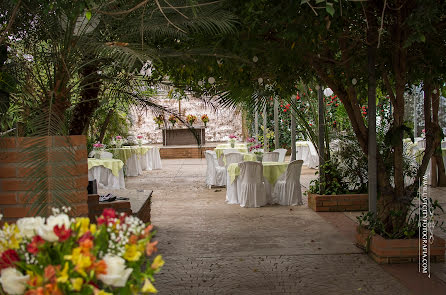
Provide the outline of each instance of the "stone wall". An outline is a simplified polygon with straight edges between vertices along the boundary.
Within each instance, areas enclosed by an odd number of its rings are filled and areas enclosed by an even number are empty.
[[[242,125],[241,112],[233,109],[222,108],[220,107],[216,109],[212,106],[206,105],[200,99],[190,99],[181,101],[181,112],[183,119],[190,114],[197,116],[198,123],[202,124],[200,117],[204,114],[207,114],[209,118],[206,131],[206,142],[216,142],[227,141],[230,134],[234,134],[240,138],[242,134]],[[144,136],[144,140],[146,140],[150,143],[162,143],[162,132],[154,121],[155,114],[150,111],[133,110],[130,116],[133,126],[131,131],[135,136],[140,135]],[[160,99],[159,104],[178,111],[178,100],[170,99]],[[170,114],[165,113],[165,117],[169,127],[171,126],[167,120]]]

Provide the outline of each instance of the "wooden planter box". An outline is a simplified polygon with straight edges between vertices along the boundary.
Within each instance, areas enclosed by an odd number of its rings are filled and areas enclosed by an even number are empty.
[[[321,195],[310,193],[308,193],[308,207],[317,212],[328,212],[351,211],[368,211],[368,194],[356,194],[334,195]]]
[[[379,235],[376,234],[370,237],[369,243],[368,239],[370,235],[370,230],[358,226],[358,229],[356,235],[356,245],[360,248],[366,250],[371,258],[376,262],[380,264],[409,263],[419,263],[419,242],[418,238],[412,239],[385,239]],[[445,262],[445,241],[441,238],[437,236],[434,236],[434,242],[430,246],[430,262]]]
[[[81,215],[86,216],[88,212],[87,199],[88,171],[86,141],[86,136],[71,136],[67,137],[57,136],[47,137],[18,137],[0,138],[0,212],[3,216],[5,222],[13,222],[19,218],[27,216],[34,216],[35,212],[30,210],[32,203],[36,202],[35,189],[37,179],[32,178],[36,176],[35,169],[39,169],[39,176],[44,175],[44,184],[47,201],[51,207],[52,200],[56,192],[70,198],[69,202],[73,210],[73,215]],[[29,157],[37,157],[32,155],[26,150],[31,146],[39,148],[38,161],[44,161],[38,164]],[[51,213],[47,211],[42,214]],[[60,173],[62,170],[67,173]]]
[[[163,129],[163,146],[181,145],[198,145],[199,141],[203,145],[205,145],[205,127],[194,127],[194,129],[183,128],[179,128]]]

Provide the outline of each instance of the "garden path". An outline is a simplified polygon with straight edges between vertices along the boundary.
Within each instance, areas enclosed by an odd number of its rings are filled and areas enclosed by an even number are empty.
[[[166,262],[155,283],[160,294],[381,294],[413,294],[398,280],[354,246],[351,233],[347,234],[336,224],[309,209],[306,205],[296,207],[278,206],[270,206],[259,208],[242,208],[237,205],[229,205],[225,203],[225,188],[207,189],[204,184],[205,180],[206,163],[204,159],[163,160],[163,170],[145,172],[142,176],[126,179],[126,195],[131,197],[132,205],[138,203],[145,190],[153,190],[152,221],[158,230],[159,250]],[[307,187],[314,175],[315,170],[304,167],[301,180],[303,186]],[[355,216],[341,215],[348,221]]]

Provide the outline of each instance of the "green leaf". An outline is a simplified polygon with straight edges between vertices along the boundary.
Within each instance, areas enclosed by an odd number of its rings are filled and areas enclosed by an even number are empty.
[[[92,15],[91,11],[87,11],[85,15],[85,17],[88,19],[86,20],[90,20]]]
[[[331,3],[327,3],[326,8],[327,13],[328,13],[332,16],[334,15],[335,11],[335,9],[334,9],[332,4]]]
[[[425,35],[424,34],[420,34],[419,39],[420,41],[424,43],[426,40]]]
[[[304,4],[308,3],[310,1],[308,0],[301,0],[301,5]]]
[[[316,0],[316,4],[318,4],[325,1],[326,0]]]

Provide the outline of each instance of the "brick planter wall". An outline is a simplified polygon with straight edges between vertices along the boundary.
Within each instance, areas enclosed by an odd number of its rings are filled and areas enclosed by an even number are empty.
[[[356,194],[334,195],[320,195],[316,194],[308,193],[308,207],[317,212],[323,212],[346,211],[368,211],[368,194]]]
[[[202,147],[201,149],[197,147],[193,147],[171,148],[162,147],[161,149],[160,147],[160,155],[161,159],[171,159],[192,158],[205,158],[204,153],[207,150],[212,150],[216,147]]]
[[[87,196],[88,174],[86,140],[85,136],[72,136],[68,137],[56,136],[39,138],[31,137],[18,138],[14,137],[8,138],[0,138],[0,212],[5,218],[1,221],[13,222],[19,218],[27,216],[34,216],[35,212],[31,211],[31,203],[36,201],[32,193],[36,184],[36,180],[31,179],[30,174],[35,168],[32,166],[25,167],[23,163],[25,158],[30,157],[30,153],[25,153],[25,149],[31,146],[35,146],[36,140],[39,140],[43,149],[44,158],[48,164],[43,168],[39,168],[46,176],[48,180],[48,196],[47,200],[51,203],[53,191],[57,188],[64,187],[64,191],[71,197],[71,205],[74,215],[88,215]],[[60,169],[56,170],[55,165],[70,173],[61,176]],[[69,150],[73,152],[68,153],[74,155],[74,162],[68,159],[67,152]]]
[[[419,242],[418,238],[412,239],[397,239],[389,240],[375,234],[370,239],[369,250],[368,254],[374,261],[380,264],[407,263],[415,262],[418,263],[419,259]],[[430,258],[431,262],[445,262],[445,241],[437,236],[434,236],[434,241],[432,245],[430,245]],[[366,249],[367,239],[370,235],[370,231],[362,227],[358,227],[358,230],[356,234],[356,245],[362,249]]]

